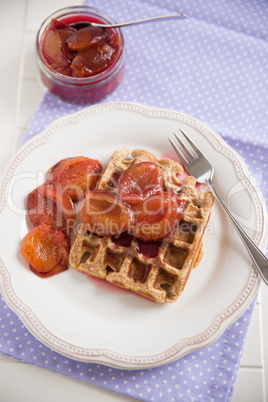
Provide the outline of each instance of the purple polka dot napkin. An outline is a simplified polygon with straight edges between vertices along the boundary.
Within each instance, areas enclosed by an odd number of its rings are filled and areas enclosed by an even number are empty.
[[[252,175],[258,183],[266,201],[268,200],[267,179],[268,140],[267,131],[267,72],[268,56],[267,35],[268,3],[264,0],[230,0],[226,3],[219,0],[209,0],[205,2],[198,0],[187,1],[159,0],[136,1],[130,0],[93,0],[85,4],[102,9],[119,21],[125,21],[178,12],[185,12],[190,18],[186,20],[143,25],[124,29],[126,48],[126,71],[122,82],[118,88],[103,101],[132,101],[154,106],[175,109],[191,115],[212,127],[243,157]],[[170,364],[158,368],[130,371],[111,368],[102,365],[76,362],[58,354],[36,340],[1,298],[0,303],[0,350],[3,354],[70,376],[146,401],[222,401],[231,400],[255,300],[243,315],[233,324],[210,346],[189,354]],[[24,141],[38,133],[58,117],[77,111],[83,107],[63,102],[46,92],[25,134]]]

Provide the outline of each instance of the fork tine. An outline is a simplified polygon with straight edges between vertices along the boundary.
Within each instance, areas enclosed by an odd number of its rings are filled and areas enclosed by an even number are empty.
[[[173,147],[176,153],[177,154],[184,165],[186,168],[189,164],[189,163],[187,159],[185,157],[181,151],[169,137],[168,139]]]
[[[195,153],[191,150],[187,144],[183,143],[181,139],[178,137],[176,133],[173,133],[175,137],[179,143],[180,145],[183,149],[185,153],[189,159],[190,161],[192,158],[196,158],[196,153]]]
[[[194,151],[196,152],[197,156],[201,155],[200,151],[196,145],[189,137],[184,131],[183,129],[179,128],[181,132],[185,138],[191,146]]]

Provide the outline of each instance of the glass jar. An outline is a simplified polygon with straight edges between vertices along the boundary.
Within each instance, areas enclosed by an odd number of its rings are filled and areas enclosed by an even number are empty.
[[[54,69],[44,54],[44,38],[50,28],[51,21],[56,20],[73,27],[80,26],[84,27],[89,22],[94,22],[112,24],[116,23],[112,18],[102,11],[98,9],[86,6],[73,6],[61,9],[53,13],[43,22],[37,34],[36,43],[36,57],[41,80],[51,93],[61,98],[62,100],[80,104],[94,103],[105,97],[114,91],[121,81],[124,73],[124,66],[125,56],[123,35],[121,29],[110,29],[117,39],[117,51],[111,63],[104,69],[100,72],[93,75],[84,77],[78,76],[68,76]]]

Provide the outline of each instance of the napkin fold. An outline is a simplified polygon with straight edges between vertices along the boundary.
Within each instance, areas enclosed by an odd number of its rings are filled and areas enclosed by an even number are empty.
[[[200,120],[213,128],[243,157],[253,177],[257,182],[267,203],[268,198],[267,181],[267,103],[266,92],[268,55],[267,36],[268,3],[264,1],[244,0],[245,1],[229,0],[228,4],[219,0],[209,0],[205,3],[200,0],[185,1],[137,0],[92,0],[84,3],[102,9],[119,21],[125,21],[178,12],[183,12],[190,16],[188,20],[164,22],[130,27],[124,29],[126,49],[126,71],[122,82],[113,93],[101,102],[130,101],[179,110]],[[51,350],[34,338],[13,311],[0,299],[0,352],[32,364],[146,401],[221,401],[231,400],[250,322],[256,299],[239,319],[233,324],[211,345],[191,353],[166,366],[143,370],[123,370],[71,360]],[[46,92],[25,134],[24,140],[30,139],[57,118],[81,110],[83,106],[67,103]]]

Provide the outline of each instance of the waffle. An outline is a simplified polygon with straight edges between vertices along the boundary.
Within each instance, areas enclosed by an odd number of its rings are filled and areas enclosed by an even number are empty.
[[[116,285],[142,295],[157,302],[175,302],[184,289],[192,269],[198,265],[203,255],[203,236],[210,216],[214,198],[211,192],[203,193],[197,190],[195,177],[187,176],[181,183],[178,176],[183,173],[183,167],[178,163],[169,159],[159,159],[148,151],[136,149],[131,153],[133,157],[129,158],[129,149],[122,147],[115,151],[107,165],[103,175],[97,185],[98,189],[111,191],[117,195],[116,182],[121,173],[136,163],[147,161],[154,161],[163,169],[164,181],[164,189],[178,192],[180,197],[186,201],[186,206],[183,218],[175,230],[161,241],[157,257],[147,258],[138,251],[139,239],[133,238],[129,247],[115,244],[110,236],[100,237],[88,232],[82,222],[70,251],[69,260],[71,267],[92,276],[104,279]]]

